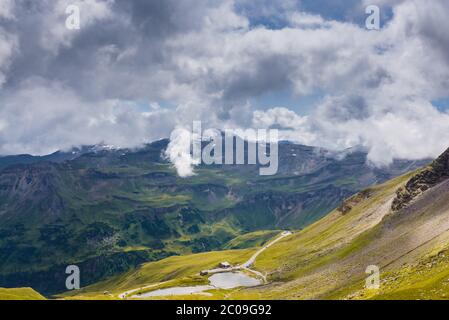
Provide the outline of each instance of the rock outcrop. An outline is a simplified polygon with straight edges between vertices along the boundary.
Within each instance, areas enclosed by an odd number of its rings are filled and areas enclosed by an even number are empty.
[[[364,200],[368,199],[372,196],[372,192],[369,188],[360,192],[348,199],[342,202],[342,204],[336,209],[344,215],[352,211],[353,207],[354,207]]]
[[[397,194],[392,204],[392,211],[398,211],[406,207],[427,190],[444,181],[449,178],[449,148],[438,158],[434,161],[426,168],[411,178],[404,187],[400,188],[397,192]]]

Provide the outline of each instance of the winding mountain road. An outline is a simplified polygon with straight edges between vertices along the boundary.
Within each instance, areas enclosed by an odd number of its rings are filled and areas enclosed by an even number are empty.
[[[250,268],[254,263],[258,256],[264,251],[282,239],[293,234],[289,231],[283,231],[280,236],[266,245],[254,254],[248,261],[243,264],[242,265],[243,268]]]
[[[266,282],[266,277],[261,273],[257,271],[250,269],[250,268],[255,262],[258,256],[264,251],[279,241],[288,236],[292,235],[292,232],[288,231],[284,231],[274,240],[267,244],[250,257],[250,259],[243,264],[228,268],[217,268],[209,270],[204,270],[200,273],[210,275],[210,274],[229,272],[241,270],[246,270],[255,274],[259,276]]]

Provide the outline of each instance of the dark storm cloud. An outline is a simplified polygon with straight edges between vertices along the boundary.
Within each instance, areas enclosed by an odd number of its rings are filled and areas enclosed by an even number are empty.
[[[251,64],[247,65],[246,68],[239,69],[232,73],[231,77],[227,79],[227,83],[221,86],[226,87],[223,98],[232,100],[246,98],[250,96],[259,96],[266,93],[291,87],[291,81],[289,78],[289,72],[293,67],[293,62],[288,59],[286,59],[281,55],[271,55],[266,57],[260,57]]]
[[[80,31],[72,31],[70,45],[62,45],[56,48],[56,52],[49,52],[48,48],[42,46],[42,38],[48,31],[58,26],[46,24],[53,14],[50,2],[42,2],[19,0],[15,3],[16,21],[10,22],[5,27],[11,32],[19,34],[20,54],[14,57],[6,86],[13,87],[31,76],[61,81],[76,89],[81,95],[94,96],[101,95],[123,97],[129,97],[137,93],[126,83],[117,84],[123,76],[127,81],[127,74],[152,73],[160,69],[168,68],[170,63],[170,50],[163,44],[173,36],[193,30],[201,27],[201,20],[204,10],[205,1],[182,1],[168,0],[146,1],[141,0],[133,1],[120,0],[110,4],[111,15],[87,25],[83,25]],[[106,83],[96,71],[100,62],[107,64],[107,76],[117,77],[113,83]],[[120,54],[131,48],[136,48],[132,58],[119,60]],[[54,22],[63,25],[65,17],[60,11],[59,17]],[[99,79],[100,88],[94,84]],[[194,6],[198,10],[188,10]],[[80,16],[83,20],[83,11]]]
[[[93,100],[109,98],[166,100],[174,99],[177,104],[185,92],[176,93],[167,89],[173,86],[210,95],[223,90],[224,103],[234,103],[272,91],[289,88],[295,80],[289,75],[290,70],[299,69],[295,64],[302,62],[282,54],[262,54],[245,68],[236,68],[225,77],[211,67],[204,66],[203,77],[207,77],[207,82],[188,71],[179,62],[180,57],[192,60],[197,55],[200,60],[209,58],[200,51],[196,52],[190,47],[175,46],[179,38],[187,37],[192,33],[200,34],[196,39],[198,47],[216,45],[213,39],[202,39],[201,35],[216,24],[218,19],[210,13],[223,7],[223,1],[191,0],[135,0],[97,1],[110,11],[107,15],[101,16],[88,24],[83,23],[80,31],[52,33],[55,28],[63,26],[65,15],[61,12],[55,13],[54,1],[40,1],[18,0],[15,4],[16,21],[9,22],[8,30],[18,34],[20,52],[12,61],[5,86],[13,88],[30,77],[39,77],[64,83],[80,95]],[[231,3],[219,18],[228,23],[225,18],[233,10],[264,23],[266,17],[283,19],[286,24],[290,14],[300,6],[318,12],[318,7],[306,1],[289,0],[275,3],[268,1],[253,2],[240,0]],[[327,6],[321,6],[321,11],[329,16],[326,10],[337,11],[343,6],[337,3]],[[333,59],[334,52],[322,50],[320,59]],[[217,33],[217,42],[224,35]],[[90,10],[86,8],[81,16]],[[207,19],[213,23],[208,26]]]

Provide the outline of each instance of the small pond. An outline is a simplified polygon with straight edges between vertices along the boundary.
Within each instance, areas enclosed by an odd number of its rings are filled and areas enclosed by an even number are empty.
[[[224,289],[230,289],[240,287],[249,287],[256,286],[262,284],[260,280],[252,277],[241,272],[230,272],[228,273],[219,273],[212,275],[209,279],[211,285],[217,288]]]
[[[146,298],[151,297],[172,296],[196,294],[204,294],[205,291],[216,289],[230,289],[240,287],[249,287],[256,286],[262,284],[261,280],[254,278],[244,273],[240,272],[229,272],[225,273],[218,273],[213,275],[209,277],[210,285],[205,285],[182,287],[176,287],[161,289],[156,290],[132,296],[132,298]]]

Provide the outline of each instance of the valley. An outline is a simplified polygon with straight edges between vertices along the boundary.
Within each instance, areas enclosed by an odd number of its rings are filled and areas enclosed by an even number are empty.
[[[259,254],[252,268],[267,276],[267,282],[258,286],[207,290],[208,295],[196,294],[145,298],[148,299],[356,299],[447,299],[449,294],[449,179],[445,178],[449,150],[429,166],[368,189],[346,200],[352,208],[343,212],[336,209],[322,219],[298,232],[280,240]],[[215,266],[222,261],[229,261],[237,265],[245,261],[261,248],[203,253],[199,256],[174,257],[143,265],[134,271],[85,288],[77,293],[68,293],[59,297],[66,299],[104,298],[103,289],[113,293],[109,298],[118,298],[114,293],[130,287],[139,287],[142,292],[167,288],[208,284],[203,277],[198,277],[197,270],[204,270],[208,266]],[[417,196],[405,207],[397,212],[393,205],[401,196],[401,190],[418,176],[427,175],[428,171],[443,177],[435,186],[423,188],[423,193]],[[365,289],[366,269],[371,264],[380,268],[380,289]],[[142,288],[138,284],[152,284],[152,287]]]
[[[196,254],[208,254],[220,257],[226,252],[233,256],[260,246],[272,239],[282,230],[302,230],[340,206],[343,200],[371,185],[380,183],[425,165],[430,160],[416,161],[397,161],[387,168],[375,168],[366,163],[366,153],[356,149],[337,154],[321,149],[286,143],[279,143],[279,174],[271,177],[258,176],[258,166],[198,166],[194,176],[180,179],[171,165],[162,155],[169,141],[161,140],[136,150],[123,150],[107,148],[85,148],[74,156],[52,161],[34,158],[33,163],[10,164],[0,171],[0,287],[30,287],[47,296],[58,295],[65,291],[65,267],[75,263],[82,271],[82,288],[135,270],[143,264],[160,262]],[[205,282],[194,277],[200,270],[214,269],[219,262],[227,261],[235,265],[244,261],[231,261],[223,257],[209,265],[192,265],[194,282]],[[259,272],[258,264],[267,253],[263,251],[251,269]],[[162,277],[155,282],[172,280],[172,277]],[[146,286],[156,281],[150,280],[139,285]],[[276,247],[286,240],[282,239]]]

